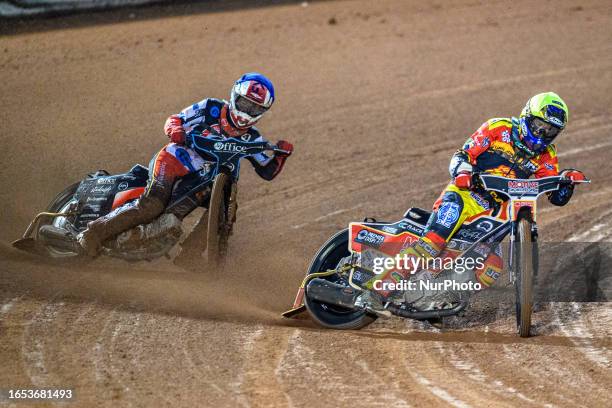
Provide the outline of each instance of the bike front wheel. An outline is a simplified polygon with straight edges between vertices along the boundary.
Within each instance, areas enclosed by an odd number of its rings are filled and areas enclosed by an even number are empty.
[[[514,263],[516,298],[516,307],[517,327],[520,337],[529,337],[530,333],[533,307],[533,290],[535,271],[535,258],[537,255],[537,251],[535,247],[537,243],[532,234],[531,223],[528,219],[522,218],[517,225],[517,238],[514,242]]]
[[[232,222],[228,218],[228,193],[231,187],[231,181],[230,176],[224,173],[219,173],[216,177],[212,188],[208,211],[208,225],[206,242],[207,263],[209,267],[217,268],[223,266],[227,252],[229,233],[230,231],[228,223]]]

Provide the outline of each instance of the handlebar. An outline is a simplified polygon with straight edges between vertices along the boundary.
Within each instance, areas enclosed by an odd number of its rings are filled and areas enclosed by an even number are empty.
[[[574,172],[575,179],[570,178],[566,178],[562,175],[552,176],[533,179],[520,179],[505,177],[484,173],[475,173],[472,175],[473,185],[488,190],[503,193],[509,196],[518,197],[536,197],[546,192],[558,190],[560,186],[569,183],[575,184],[582,183],[590,183],[590,180],[585,177],[582,173],[572,169],[569,170]]]
[[[205,144],[212,144],[210,150],[218,151],[217,144],[222,144],[219,146],[226,146],[226,143],[241,147],[237,150],[232,148],[228,150],[221,147],[221,151],[225,151],[231,153],[245,153],[252,150],[257,150],[261,152],[266,151],[270,151],[281,154],[290,155],[291,152],[279,148],[275,145],[265,142],[266,143],[256,142],[247,142],[237,139],[232,138],[222,139],[211,139],[189,133],[186,137],[185,144],[191,147],[199,147],[200,149],[207,150],[202,146],[198,146],[197,140],[206,140]],[[249,146],[245,144],[257,144],[254,146]]]

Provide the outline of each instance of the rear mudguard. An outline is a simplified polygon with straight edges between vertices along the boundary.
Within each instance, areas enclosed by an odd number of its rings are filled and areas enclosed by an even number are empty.
[[[307,275],[303,280],[299,288],[294,301],[292,308],[282,313],[282,317],[291,318],[298,315],[306,310],[304,302],[305,289],[309,281],[315,278],[328,276],[336,273],[335,269],[330,271],[318,272]]]
[[[312,260],[308,269],[308,272],[298,289],[292,308],[282,313],[282,317],[290,318],[294,317],[306,311],[306,308],[304,302],[305,289],[309,281],[314,278],[328,276],[337,272],[334,270],[320,272],[318,270],[321,265],[321,261],[325,259],[339,244],[345,240],[345,234],[347,234],[347,229],[344,229],[337,232],[322,245]],[[312,272],[314,270],[317,272]]]

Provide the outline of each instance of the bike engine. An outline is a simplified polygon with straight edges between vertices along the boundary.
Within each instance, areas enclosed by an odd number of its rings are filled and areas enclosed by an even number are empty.
[[[165,213],[151,223],[138,226],[120,234],[112,241],[106,245],[109,256],[119,257],[123,259],[136,261],[143,260],[150,260],[167,254],[173,246],[177,244],[183,232],[181,220],[173,214]]]

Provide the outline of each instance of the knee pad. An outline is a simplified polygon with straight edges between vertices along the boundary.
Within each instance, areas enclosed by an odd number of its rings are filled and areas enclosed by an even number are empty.
[[[145,195],[140,197],[138,201],[137,208],[141,213],[143,217],[150,218],[154,218],[161,214],[165,208],[165,204],[158,197]]]
[[[428,223],[428,228],[446,241],[447,241],[455,228],[464,210],[464,203],[462,198],[458,193],[451,191],[444,192],[444,194]]]

